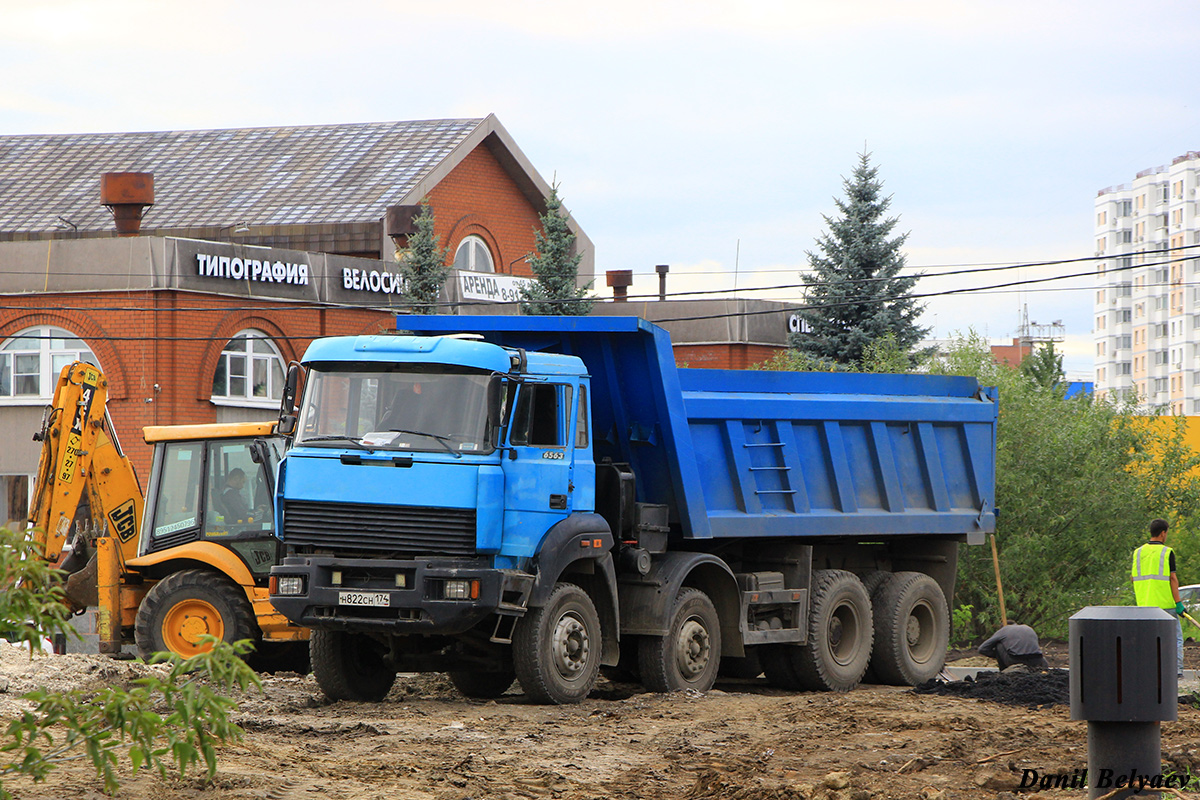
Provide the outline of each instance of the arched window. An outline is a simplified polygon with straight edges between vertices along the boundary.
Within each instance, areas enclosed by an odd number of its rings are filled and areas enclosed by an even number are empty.
[[[41,326],[26,329],[0,344],[0,399],[18,399],[43,400],[52,397],[61,368],[75,361],[84,361],[99,366],[97,359],[87,344],[73,334],[58,327]]]
[[[475,235],[471,235],[464,238],[458,247],[455,257],[454,268],[458,270],[490,273],[495,272],[494,262],[486,244],[483,239]]]
[[[225,346],[217,363],[213,378],[212,401],[246,405],[271,404],[277,402],[281,396],[284,376],[284,360],[265,333],[251,328],[238,333]]]

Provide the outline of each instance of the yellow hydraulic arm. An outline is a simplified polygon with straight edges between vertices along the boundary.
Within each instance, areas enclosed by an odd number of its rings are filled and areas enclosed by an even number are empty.
[[[87,563],[86,540],[108,536],[115,541],[122,562],[136,556],[144,499],[132,464],[122,452],[111,425],[106,423],[107,380],[97,367],[77,361],[62,369],[51,405],[46,411],[41,431],[34,437],[43,443],[30,518],[35,536],[44,546],[45,559],[70,572],[80,571]],[[96,601],[93,596],[69,597],[79,609]]]

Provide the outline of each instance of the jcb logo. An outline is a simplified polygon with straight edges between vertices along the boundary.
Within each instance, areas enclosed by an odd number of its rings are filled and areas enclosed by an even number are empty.
[[[108,514],[110,523],[121,542],[128,542],[136,533],[136,526],[135,505],[133,500],[127,500]]]

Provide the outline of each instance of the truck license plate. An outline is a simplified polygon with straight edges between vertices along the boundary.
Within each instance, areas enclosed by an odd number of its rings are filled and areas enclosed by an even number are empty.
[[[387,593],[377,592],[368,592],[340,591],[338,597],[339,605],[388,607],[390,604],[390,598]]]

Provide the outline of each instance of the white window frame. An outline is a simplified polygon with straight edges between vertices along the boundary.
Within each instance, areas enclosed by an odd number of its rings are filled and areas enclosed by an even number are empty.
[[[223,347],[213,375],[211,402],[216,405],[258,408],[275,408],[279,406],[286,363],[275,344],[267,334],[257,329],[244,329],[235,334]],[[266,396],[255,395],[255,373],[261,367]],[[242,391],[232,391],[237,380],[241,381]],[[220,380],[224,381],[224,387],[217,386]]]
[[[459,244],[455,252],[454,269],[484,273],[496,273],[495,263],[490,249],[482,238],[476,235],[467,235]],[[464,248],[468,248],[463,265],[460,265],[460,256],[463,252]],[[486,264],[479,264],[480,253],[486,257]]]
[[[45,405],[53,396],[62,367],[74,361],[80,360],[99,366],[98,360],[90,346],[80,337],[61,327],[41,325],[23,329],[0,343],[0,405]],[[37,393],[15,394],[15,371],[18,367],[22,376],[37,376]]]

